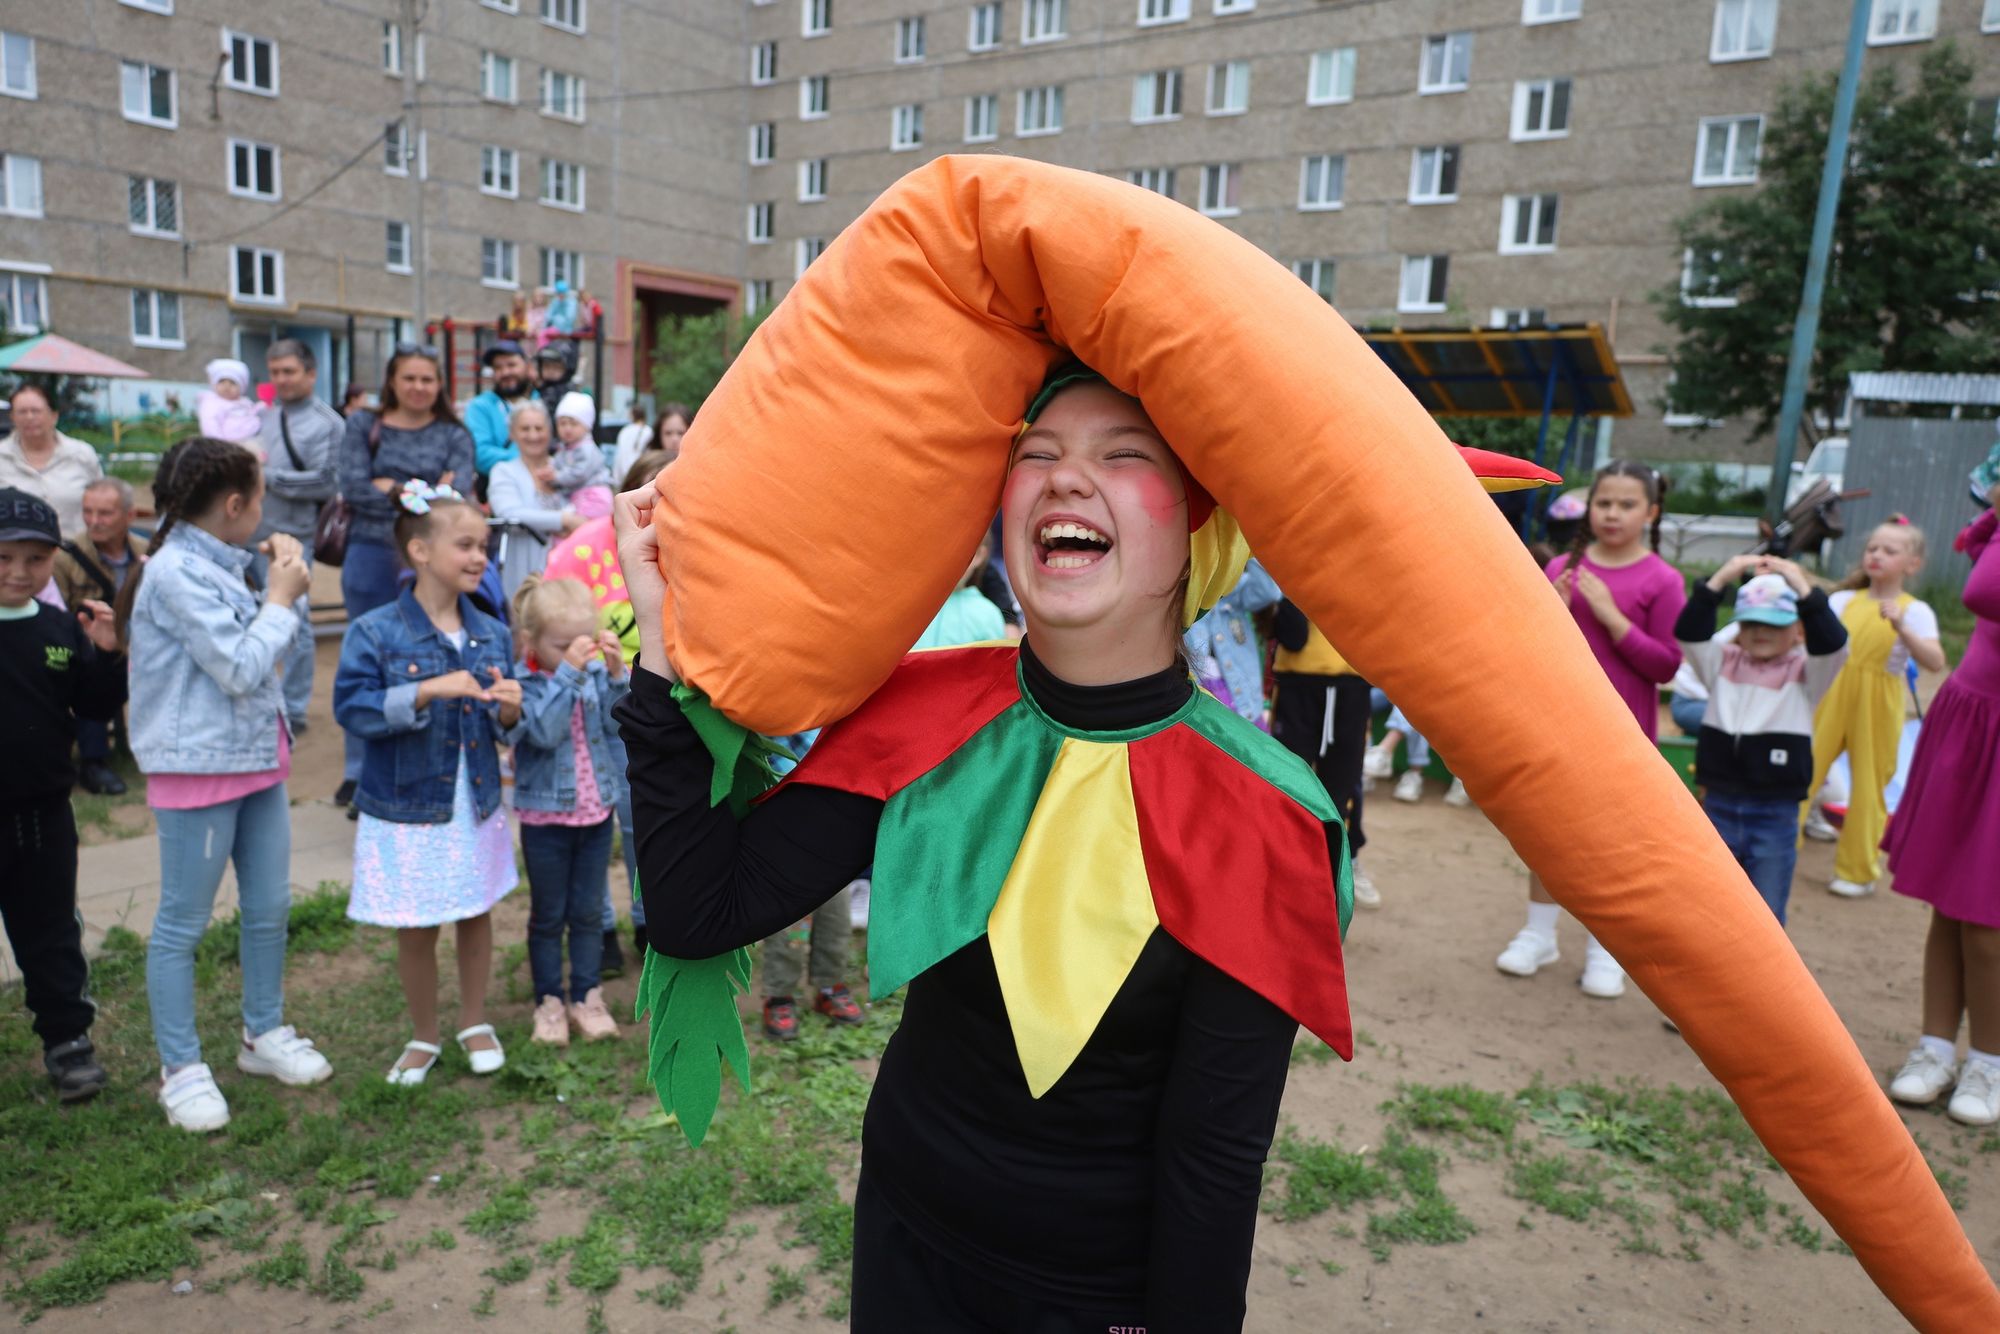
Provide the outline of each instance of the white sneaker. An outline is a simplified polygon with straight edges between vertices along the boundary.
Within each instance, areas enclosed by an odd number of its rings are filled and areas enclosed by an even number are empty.
[[[195,1063],[169,1075],[163,1067],[159,1097],[171,1125],[190,1132],[205,1133],[223,1129],[230,1121],[228,1105],[215,1082],[210,1067],[205,1063]]]
[[[1469,807],[1472,802],[1461,779],[1454,777],[1448,790],[1443,799],[1445,805],[1450,807],[1461,808]]]
[[[868,878],[858,878],[850,883],[850,922],[853,929],[859,930],[867,928],[869,921],[869,904],[872,885]]]
[[[1889,1096],[1899,1102],[1919,1106],[1932,1104],[1956,1080],[1954,1063],[1941,1059],[1922,1046],[1912,1051],[1889,1085]]]
[[[327,1080],[334,1073],[327,1059],[317,1051],[312,1041],[297,1034],[292,1025],[285,1025],[253,1038],[245,1031],[236,1059],[237,1069],[248,1074],[275,1078],[281,1084],[291,1086],[311,1086]]]
[[[1359,906],[1377,908],[1382,902],[1380,893],[1366,873],[1356,864],[1351,866],[1351,877],[1354,902]]]
[[[1866,882],[1855,882],[1836,877],[1827,884],[1829,891],[1838,896],[1849,898],[1859,898],[1874,894],[1876,886],[1874,881]]]
[[[1837,842],[1839,835],[1839,830],[1827,820],[1821,808],[1815,804],[1809,810],[1803,825],[1803,832],[1806,837],[1820,842]]]
[[[1386,779],[1394,775],[1392,750],[1379,746],[1369,747],[1364,753],[1363,773],[1367,778]]]
[[[1531,977],[1542,967],[1555,962],[1560,958],[1556,941],[1543,936],[1531,929],[1523,927],[1496,959],[1496,966],[1501,972],[1520,977]]]
[[[1398,801],[1413,804],[1421,801],[1424,791],[1424,779],[1421,771],[1414,768],[1405,771],[1398,780],[1392,796]]]
[[[1586,995],[1602,999],[1614,999],[1622,996],[1626,989],[1626,977],[1623,968],[1607,950],[1593,941],[1587,947],[1585,966],[1578,983]]]
[[[1952,1119],[1968,1125],[1985,1126],[2000,1122],[2000,1067],[1983,1060],[1967,1058],[1947,1110]]]

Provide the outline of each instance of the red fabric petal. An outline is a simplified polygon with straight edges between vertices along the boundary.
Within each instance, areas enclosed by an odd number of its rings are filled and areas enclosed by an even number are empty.
[[[1310,813],[1192,729],[1181,725],[1128,745],[1141,848],[1162,928],[1186,948],[1280,1007],[1348,1060],[1353,1050],[1335,889],[1324,827]]]
[[[1563,479],[1560,475],[1529,460],[1485,450],[1460,445],[1456,447],[1464,462],[1482,481],[1494,479],[1511,479],[1530,484],[1538,483],[1546,485],[1560,484]]]

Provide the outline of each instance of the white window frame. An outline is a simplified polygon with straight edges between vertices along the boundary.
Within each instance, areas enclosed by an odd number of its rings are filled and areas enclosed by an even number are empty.
[[[744,294],[745,313],[753,315],[764,309],[772,303],[772,279],[750,279],[745,283]]]
[[[1256,8],[1256,0],[1213,0],[1212,12],[1218,16],[1226,16],[1251,12]]]
[[[42,218],[45,210],[42,164],[40,157],[11,152],[0,152],[0,215],[27,218]],[[25,206],[18,201],[29,192],[16,182],[32,178],[32,207]]]
[[[383,20],[383,74],[400,79],[403,69],[402,28],[396,19]],[[426,64],[427,34],[419,31],[416,42],[417,80],[422,83],[426,78]]]
[[[1566,75],[1516,81],[1510,123],[1510,139],[1517,142],[1543,141],[1568,137],[1574,108],[1574,81]],[[1541,122],[1539,126],[1529,124],[1530,106],[1538,89],[1541,94]],[[1552,127],[1558,85],[1568,85],[1561,99],[1563,122],[1560,127]]]
[[[5,323],[8,333],[36,333],[45,331],[52,326],[46,277],[53,269],[45,264],[10,262],[0,262],[0,305],[4,305],[6,316]],[[25,323],[19,318],[22,304],[17,294],[31,285],[35,296],[33,304],[40,317],[39,324]]]
[[[1449,309],[1449,254],[1444,254],[1403,255],[1399,277],[1397,308],[1400,313],[1441,313]],[[1420,270],[1423,275],[1422,284],[1424,295],[1418,299],[1410,299],[1411,276]],[[1438,282],[1438,262],[1444,260],[1444,282]],[[1441,286],[1444,290],[1442,297],[1432,295]]]
[[[1352,102],[1356,67],[1356,48],[1350,46],[1316,51],[1309,55],[1307,105],[1312,106],[1334,105]],[[1330,73],[1330,91],[1322,93],[1317,90],[1323,65]]]
[[[38,86],[36,44],[33,35],[0,30],[0,94],[26,100],[38,99]],[[5,46],[16,43],[26,46],[25,83],[16,84],[7,82],[5,59]],[[123,96],[121,83],[121,105]]]
[[[1181,119],[1182,71],[1177,68],[1143,72],[1134,76],[1131,124],[1151,124],[1175,121]]]
[[[1141,28],[1188,21],[1191,9],[1190,0],[1138,0],[1137,24]]]
[[[832,0],[801,0],[801,37],[814,38],[828,35],[832,30]]]
[[[1545,327],[1548,323],[1547,308],[1532,308],[1492,307],[1489,313],[1488,328],[1502,330],[1527,330]]]
[[[1761,114],[1703,118],[1699,123],[1697,146],[1692,184],[1698,187],[1730,186],[1754,183],[1758,178],[1758,165],[1761,153],[1764,118]],[[1753,123],[1757,128],[1757,144],[1753,157],[1748,175],[1727,175],[1727,164],[1736,159],[1741,126]],[[1716,129],[1726,126],[1725,161],[1725,174],[1714,176],[1703,175],[1709,137]]]
[[[1167,198],[1176,197],[1177,168],[1168,166],[1131,169],[1126,176],[1129,183]]]
[[[1780,0],[1717,0],[1711,36],[1710,63],[1723,63],[1770,58],[1773,53],[1780,10]],[[1766,11],[1765,44],[1761,49],[1753,49],[1747,45],[1753,25],[1751,20],[1760,10]],[[1736,43],[1734,49],[1724,50],[1725,37]]]
[[[750,81],[752,86],[768,86],[776,83],[778,67],[778,42],[767,41],[751,46],[751,70]]]
[[[178,185],[176,181],[128,174],[128,229],[133,235],[178,239],[181,235]],[[130,206],[131,185],[134,181],[143,183],[146,202],[146,220],[143,224],[130,221]],[[162,187],[173,196],[174,227],[170,229],[163,229],[157,225],[160,212],[159,205]]]
[[[413,272],[411,249],[411,230],[408,223],[398,219],[385,219],[385,270],[393,274],[409,274]],[[400,248],[403,258],[400,264],[393,257],[398,245],[397,237],[400,237]]]
[[[172,129],[178,126],[177,73],[171,69],[153,65],[149,61],[121,61],[121,113],[128,122]],[[144,93],[148,110],[141,114],[135,114],[126,101],[128,77],[135,70],[145,82]],[[166,77],[168,113],[164,119],[155,116],[150,112],[153,77],[163,73]]]
[[[1696,281],[1695,252],[1692,247],[1684,248],[1679,292],[1682,305],[1690,308],[1713,309],[1733,308],[1740,303],[1740,298],[1733,294],[1696,294]],[[1721,259],[1720,252],[1711,252],[1711,262]]]
[[[1021,0],[1022,10],[1021,45],[1027,45],[1062,40],[1067,37],[1067,14],[1068,0]]]
[[[507,14],[519,14],[519,0],[478,0],[482,6]]]
[[[964,143],[992,142],[998,139],[998,96],[993,93],[969,95],[966,99]]]
[[[923,107],[920,102],[895,106],[892,111],[892,132],[890,145],[891,151],[911,151],[923,148]]]
[[[749,130],[748,162],[752,165],[769,165],[775,160],[776,123],[769,121],[753,123]]]
[[[130,342],[136,347],[174,350],[186,348],[185,330],[179,294],[150,288],[133,287],[131,291],[130,320]],[[162,334],[163,312],[170,308],[174,316],[175,336]],[[139,318],[142,300],[148,316],[147,330],[142,333]]]
[[[1987,34],[2000,32],[2000,0],[1984,0],[1980,23],[1980,31]]]
[[[409,153],[407,139],[407,123],[393,120],[385,127],[383,167],[385,174],[406,178],[409,174]],[[420,179],[428,180],[427,148],[428,129],[419,132],[415,155]]]
[[[541,287],[553,288],[557,281],[567,281],[572,292],[582,291],[585,262],[583,252],[569,248],[543,245],[539,249]]]
[[[1408,202],[1413,205],[1449,204],[1458,201],[1463,169],[1462,145],[1456,144],[1418,146],[1412,150]],[[1446,190],[1446,162],[1450,164],[1450,190]]]
[[[1293,273],[1313,291],[1330,304],[1334,304],[1338,268],[1336,260],[1331,258],[1297,259],[1291,265]]]
[[[974,5],[970,11],[968,27],[968,51],[976,53],[997,50],[1001,46],[1004,27],[1003,4],[998,0]]]
[[[482,100],[512,106],[518,103],[518,82],[519,63],[516,58],[489,50],[482,50],[480,74]],[[502,72],[504,72],[504,91],[500,88]]]
[[[1198,208],[1206,216],[1218,218],[1239,216],[1241,212],[1241,184],[1242,168],[1240,163],[1211,163],[1203,165]]]
[[[1307,155],[1301,161],[1298,207],[1299,211],[1337,211],[1344,207],[1345,174],[1347,167],[1346,155],[1337,153]],[[1316,198],[1310,187],[1316,165],[1319,171],[1321,187]],[[1330,180],[1335,186],[1329,199],[1326,185]]]
[[[284,304],[284,256],[283,251],[264,247],[230,246],[228,258],[231,301],[239,304],[280,305]],[[270,261],[274,290],[270,292],[246,292],[239,286],[240,258],[247,254],[261,268],[264,261]]]
[[[1522,0],[1522,25],[1531,26],[1579,20],[1582,14],[1583,0]]]
[[[801,77],[799,84],[800,101],[799,110],[799,119],[804,120],[826,119],[830,114],[830,78],[826,75],[811,75]]]
[[[1867,43],[1872,46],[1903,44],[1934,39],[1937,30],[1938,0],[1872,0]],[[1883,20],[1893,15],[1893,27],[1885,24]]]
[[[1206,115],[1214,117],[1246,114],[1249,108],[1251,91],[1251,64],[1247,59],[1212,62],[1208,69],[1205,108]],[[1233,100],[1231,95],[1240,93],[1240,102]]]
[[[226,142],[227,164],[227,192],[236,197],[267,201],[282,199],[282,152],[278,145],[231,136]],[[256,188],[258,153],[269,153],[271,182],[269,191]],[[246,152],[250,173],[250,184],[246,185],[238,176],[239,153]]]
[[[1064,108],[1065,94],[1063,85],[1042,85],[1020,90],[1017,96],[1016,138],[1042,137],[1061,133],[1064,127]],[[1035,114],[1030,116],[1031,108]]]
[[[824,157],[802,160],[798,165],[798,201],[802,203],[822,202],[827,198],[828,170],[828,159]]]
[[[481,237],[481,286],[503,290],[519,290],[518,244],[512,240],[490,237]],[[489,274],[489,257],[495,262],[490,267],[494,272]]]
[[[746,209],[746,234],[748,243],[757,245],[768,244],[773,240],[775,228],[775,204],[771,201],[760,201],[749,204]]]
[[[540,22],[546,26],[572,34],[583,35],[587,29],[587,17],[586,0],[541,0],[539,7]]]
[[[550,118],[578,124],[585,123],[587,116],[586,93],[587,84],[584,76],[544,66],[541,71],[540,114]],[[566,80],[571,91],[570,103],[573,107],[573,111],[559,109],[554,98],[556,83],[559,79]]]
[[[221,48],[224,55],[222,85],[229,89],[272,98],[280,96],[279,50],[276,40],[225,27],[221,31]],[[255,46],[260,43],[268,48],[271,81],[268,87],[254,83]],[[249,77],[239,79],[235,71],[237,42],[243,43],[246,62],[249,68]]]
[[[497,145],[482,145],[481,150],[479,191],[483,194],[494,197],[513,199],[519,196],[519,153],[515,148]]]
[[[1560,223],[1560,195],[1554,192],[1503,196],[1502,218],[1498,252],[1505,255],[1525,255],[1553,253],[1557,249]],[[1524,242],[1517,239],[1525,210],[1530,239]],[[1536,239],[1545,221],[1550,235],[1546,243]]]
[[[803,278],[807,269],[812,262],[824,254],[827,243],[824,238],[816,237],[798,238],[795,244],[795,278]]]
[[[1447,94],[1465,91],[1469,87],[1470,67],[1472,59],[1473,35],[1470,31],[1455,31],[1446,33],[1426,35],[1420,48],[1419,91],[1421,95]],[[1463,47],[1463,75],[1455,81],[1452,77],[1455,51]],[[1431,77],[1432,54],[1435,50],[1441,54],[1441,65],[1437,79]]]
[[[927,51],[926,23],[923,15],[898,18],[895,33],[894,63],[901,64],[920,63],[926,59]]]
[[[174,11],[174,0],[119,0],[124,5],[147,12],[164,16],[171,16]]]
[[[583,212],[586,207],[586,170],[583,164],[564,159],[545,157],[542,162],[540,195],[537,202],[545,206],[573,212]],[[573,191],[574,199],[565,197]]]

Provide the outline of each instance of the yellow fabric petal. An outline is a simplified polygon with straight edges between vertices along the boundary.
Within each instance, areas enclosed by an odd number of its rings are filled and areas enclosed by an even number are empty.
[[[1183,629],[1190,627],[1201,615],[1234,589],[1241,578],[1250,556],[1249,548],[1235,519],[1218,506],[1190,539],[1189,582],[1182,614]]]
[[[1096,1028],[1158,922],[1140,845],[1126,746],[1066,738],[1058,752],[988,922],[989,944],[1030,1094],[1038,1099],[1065,1073]]]

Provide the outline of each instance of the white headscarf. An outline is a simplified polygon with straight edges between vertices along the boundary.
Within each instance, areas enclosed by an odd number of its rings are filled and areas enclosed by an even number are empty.
[[[204,373],[212,387],[223,380],[234,380],[245,393],[250,389],[251,381],[250,371],[246,364],[240,360],[225,358],[210,360],[205,366]]]

